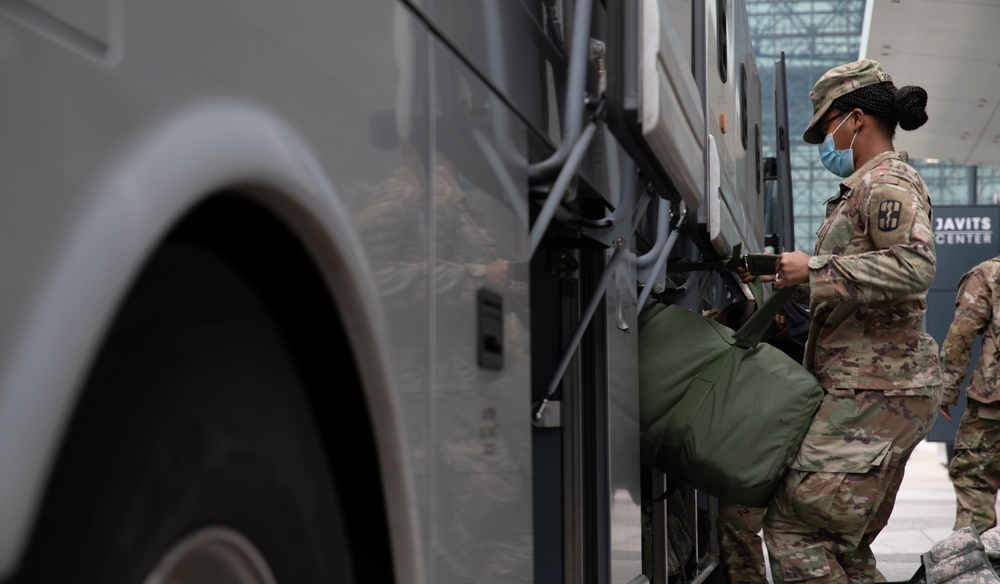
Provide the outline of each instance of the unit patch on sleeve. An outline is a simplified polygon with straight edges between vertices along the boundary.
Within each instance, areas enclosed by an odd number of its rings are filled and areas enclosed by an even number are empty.
[[[902,203],[895,200],[886,200],[881,202],[879,206],[878,227],[880,231],[891,231],[897,228],[899,224],[899,220]]]

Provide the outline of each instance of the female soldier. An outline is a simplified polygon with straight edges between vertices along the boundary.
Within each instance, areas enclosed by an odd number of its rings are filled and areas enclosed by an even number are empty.
[[[878,62],[863,60],[833,68],[820,77],[810,95],[815,112],[803,136],[806,142],[820,145],[820,158],[829,170],[845,179],[828,203],[812,257],[798,250],[777,256],[775,286],[799,285],[809,293],[811,324],[803,362],[825,389],[825,397],[799,451],[766,512],[764,534],[775,582],[810,580],[821,582],[873,582],[877,572],[870,544],[888,521],[909,455],[929,431],[938,411],[941,396],[936,343],[922,328],[928,290],[935,275],[936,262],[930,218],[931,204],[927,188],[904,152],[895,152],[892,142],[897,124],[908,131],[926,123],[926,91],[913,85],[897,89]]]

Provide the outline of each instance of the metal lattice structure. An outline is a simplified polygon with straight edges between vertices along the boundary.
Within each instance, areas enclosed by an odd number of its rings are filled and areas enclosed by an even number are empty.
[[[971,166],[942,162],[938,163],[916,160],[913,164],[927,184],[934,203],[942,205],[991,205],[1000,204],[1000,168],[984,166]]]
[[[811,254],[815,241],[815,234],[824,218],[826,200],[837,192],[840,179],[825,169],[819,159],[816,146],[803,142],[801,137],[813,112],[808,94],[816,80],[830,68],[858,59],[865,11],[865,0],[747,0],[747,9],[755,55],[760,73],[765,134],[764,155],[774,155],[774,63],[784,51],[787,82],[791,166],[795,236],[794,248]],[[945,205],[997,204],[1000,200],[1000,169],[993,167],[978,167],[913,160],[914,165],[927,183],[934,203]]]

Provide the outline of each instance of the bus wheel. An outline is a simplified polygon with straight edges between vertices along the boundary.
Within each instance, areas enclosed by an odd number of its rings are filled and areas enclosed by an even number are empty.
[[[210,575],[216,584],[277,584],[263,556],[250,540],[239,533],[227,528],[214,527],[201,530],[186,536],[166,553],[153,571],[145,580],[144,584],[166,584],[199,581]]]
[[[355,582],[348,535],[334,478],[294,360],[268,310],[249,283],[223,259],[196,247],[169,242],[152,260],[124,304],[101,349],[68,429],[17,581],[117,584],[271,584],[275,582]]]

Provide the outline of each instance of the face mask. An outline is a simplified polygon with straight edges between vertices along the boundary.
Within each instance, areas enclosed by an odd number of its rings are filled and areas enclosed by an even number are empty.
[[[825,167],[834,174],[843,178],[849,177],[854,172],[853,155],[853,143],[857,135],[856,131],[848,149],[844,150],[836,150],[833,136],[836,132],[850,117],[849,115],[841,122],[833,132],[827,134],[819,149],[820,158]]]

